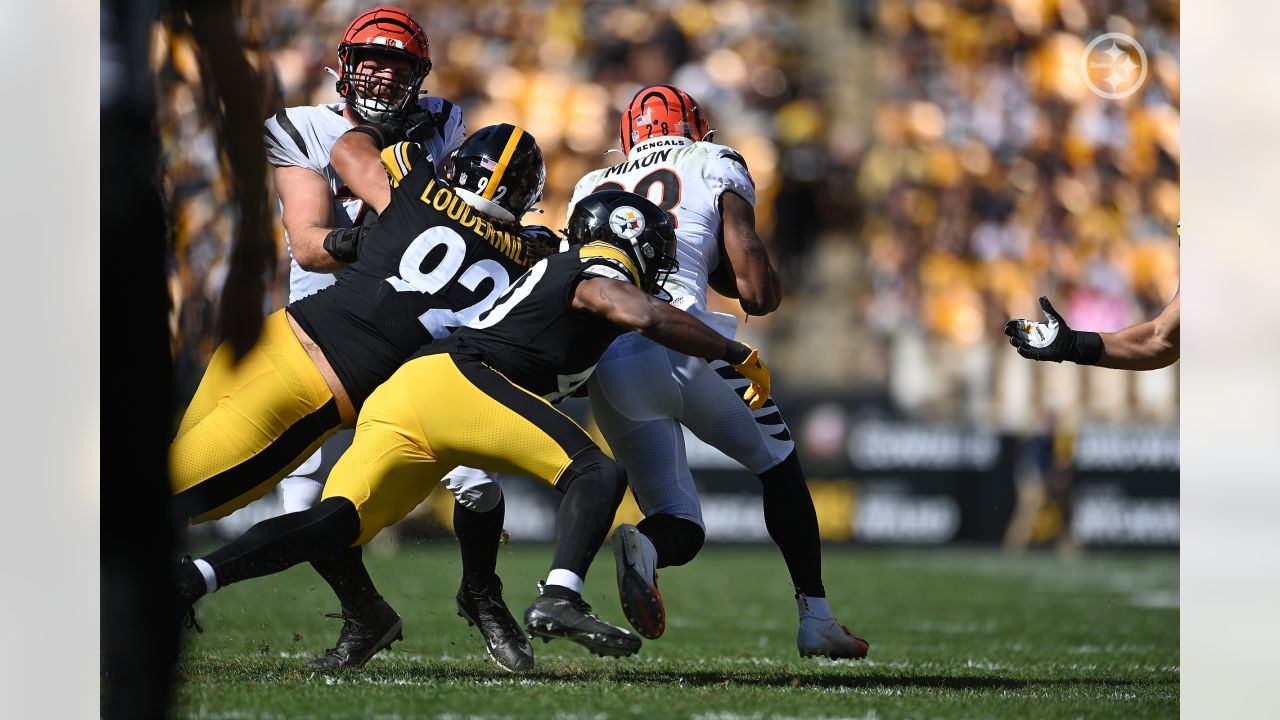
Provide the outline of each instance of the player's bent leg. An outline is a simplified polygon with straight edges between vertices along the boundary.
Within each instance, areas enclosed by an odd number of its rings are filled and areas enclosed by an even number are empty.
[[[503,584],[496,571],[497,556],[505,517],[505,502],[497,483],[489,480],[487,473],[467,468],[458,468],[443,480],[446,487],[455,491],[454,528],[462,558],[463,576],[455,601],[458,615],[481,632],[487,653],[498,666],[510,672],[524,672],[534,668],[534,655],[527,638],[502,597]],[[460,469],[463,475],[477,475],[485,479],[478,486],[456,476]]]
[[[181,519],[198,522],[220,518],[260,497],[319,448],[322,442],[341,427],[341,416],[330,389],[289,326],[282,310],[266,318],[261,339],[239,364],[233,364],[226,348],[216,352],[170,450],[169,468],[175,509]]]
[[[718,361],[681,376],[688,379],[683,388],[686,412],[680,419],[698,437],[743,464],[761,479],[766,528],[786,561],[795,591],[800,618],[798,646],[801,655],[840,658],[865,657],[868,645],[837,622],[825,596],[821,568],[821,542],[815,509],[789,429],[772,397],[759,410],[751,411],[739,394],[750,383],[728,365]]]
[[[531,634],[545,639],[562,638],[578,643],[599,656],[628,656],[638,651],[641,645],[639,637],[601,621],[582,598],[581,592],[587,569],[604,539],[626,489],[625,471],[594,446],[577,456],[555,486],[564,493],[557,519],[557,541],[551,571],[540,595],[525,613],[526,627]]]
[[[401,638],[401,618],[378,592],[363,562],[361,546],[352,546],[323,557],[312,559],[311,565],[333,590],[341,605],[340,612],[325,615],[344,621],[336,644],[308,664],[313,667],[328,668],[360,667],[378,650]],[[281,481],[280,488],[285,512],[299,512],[315,505],[322,495],[324,483],[337,460],[351,444],[355,429],[344,429],[332,436],[310,457]]]
[[[607,533],[625,490],[625,478],[620,468],[596,447],[584,430],[541,398],[509,382],[506,378],[470,357],[431,355],[412,362],[423,368],[421,378],[435,377],[434,399],[416,406],[434,452],[459,464],[541,479],[565,493],[557,519],[557,547],[544,592],[525,613],[526,628],[543,638],[562,637],[578,642],[597,654],[629,655],[639,650],[640,638],[599,620],[580,596],[587,568]],[[426,395],[428,385],[419,385],[419,396]]]
[[[620,603],[630,624],[643,636],[654,640],[665,632],[665,607],[658,586],[657,568],[686,564],[702,545],[701,507],[686,458],[683,429],[676,420],[661,416],[664,412],[678,414],[683,403],[660,398],[650,406],[621,387],[626,384],[630,360],[619,359],[592,379],[591,394],[594,417],[615,458],[627,471],[630,488],[646,520],[637,526],[621,525],[615,530],[613,541]],[[665,347],[641,354],[649,364],[667,369],[663,378],[649,378],[660,386],[678,389]],[[678,519],[690,526],[690,531],[671,535],[660,518]],[[657,414],[658,419],[637,420]],[[696,545],[686,541],[696,536]],[[686,530],[677,522],[677,531]]]

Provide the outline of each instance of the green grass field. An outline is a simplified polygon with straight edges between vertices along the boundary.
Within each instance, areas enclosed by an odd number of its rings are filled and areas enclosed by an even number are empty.
[[[322,617],[338,608],[329,590],[308,566],[218,591],[196,607],[205,633],[189,632],[175,700],[179,718],[704,718],[714,720],[749,718],[1173,718],[1179,711],[1178,561],[1174,554],[1089,555],[1067,562],[1045,554],[1010,560],[992,551],[932,550],[911,551],[827,548],[825,563],[828,593],[841,620],[872,643],[867,661],[800,660],[795,647],[796,615],[784,565],[774,549],[708,547],[692,565],[663,572],[660,581],[668,611],[667,633],[631,659],[599,659],[570,642],[534,643],[539,669],[529,676],[510,676],[487,662],[479,636],[454,614],[452,600],[459,578],[457,551],[450,544],[428,544],[386,552],[365,552],[372,573],[387,598],[405,618],[405,639],[358,671],[323,674],[302,667],[334,640],[341,622]],[[551,555],[548,546],[506,546],[500,561],[508,601],[517,616],[531,600]],[[589,577],[586,596],[603,618],[625,625],[616,597],[612,556],[606,544]]]

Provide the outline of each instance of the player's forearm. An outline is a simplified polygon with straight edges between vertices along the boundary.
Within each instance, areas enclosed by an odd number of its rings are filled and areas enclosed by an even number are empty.
[[[781,303],[780,280],[776,272],[771,266],[766,264],[763,268],[758,268],[747,276],[738,276],[737,281],[737,287],[740,304],[744,311],[749,315],[761,316],[773,312]]]
[[[1128,370],[1148,370],[1162,368],[1172,364],[1179,359],[1179,346],[1158,319],[1130,327],[1114,333],[1100,333],[1103,350],[1096,366]]]
[[[728,340],[717,332],[688,313],[663,303],[656,303],[654,313],[649,321],[636,329],[641,334],[665,346],[685,354],[711,360],[723,359],[728,349]]]
[[[369,135],[358,132],[348,132],[338,139],[331,150],[330,161],[338,175],[345,181],[351,192],[381,215],[391,200],[390,187],[387,175],[380,158],[380,150]]]
[[[312,225],[288,227],[290,248],[294,258],[302,269],[311,272],[335,273],[346,267],[346,263],[337,259],[324,248],[325,237],[335,228]]]

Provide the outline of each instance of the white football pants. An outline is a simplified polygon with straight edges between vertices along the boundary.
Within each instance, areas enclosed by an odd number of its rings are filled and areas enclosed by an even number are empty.
[[[710,362],[675,352],[633,332],[620,336],[601,358],[588,385],[594,416],[617,461],[627,470],[628,482],[644,515],[668,514],[695,522],[705,529],[698,497],[688,463],[681,424],[696,436],[741,464],[757,476],[783,461],[795,448],[790,432],[772,398],[753,412],[740,395],[750,383],[723,361]],[[736,318],[730,315],[691,310],[699,318],[730,339],[736,330]]]

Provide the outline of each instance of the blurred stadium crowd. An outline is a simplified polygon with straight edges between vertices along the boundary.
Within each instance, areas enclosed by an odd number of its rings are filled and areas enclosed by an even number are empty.
[[[423,88],[462,105],[469,128],[510,121],[530,129],[547,155],[548,181],[543,215],[528,220],[561,228],[571,186],[588,170],[617,162],[617,115],[639,84],[673,81],[709,108],[716,141],[735,146],[747,159],[759,190],[758,225],[783,268],[788,297],[777,314],[745,325],[745,341],[761,343],[784,387],[815,390],[886,389],[896,407],[912,417],[950,419],[1013,430],[1032,428],[1049,410],[1065,421],[1174,422],[1177,411],[1177,369],[1139,374],[1025,362],[1009,349],[1000,330],[1006,318],[1031,316],[1037,295],[1050,295],[1074,327],[1110,331],[1153,315],[1171,298],[1178,278],[1179,156],[1178,3],[1092,0],[713,0],[654,0],[643,5],[610,0],[440,1],[406,3],[428,30],[434,67]],[[213,311],[234,218],[225,214],[217,141],[194,101],[201,94],[195,57],[182,38],[169,38],[155,60],[161,69],[163,177],[174,220],[174,334],[181,395],[189,395],[213,347]],[[372,2],[281,0],[246,4],[255,64],[271,79],[266,108],[336,101],[333,80],[322,68],[335,65],[337,40],[348,21]],[[1124,32],[1143,43],[1150,66],[1144,87],[1126,100],[1105,100],[1089,91],[1081,74],[1081,56],[1091,38],[1105,32]],[[283,305],[285,261],[268,305]]]

